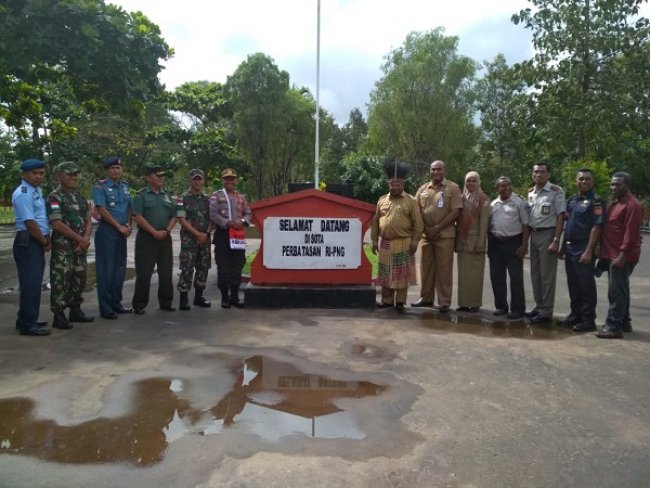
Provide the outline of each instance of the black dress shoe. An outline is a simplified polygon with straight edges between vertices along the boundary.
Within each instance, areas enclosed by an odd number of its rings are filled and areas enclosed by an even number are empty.
[[[631,322],[625,322],[622,327],[623,332],[625,333],[629,333],[633,332],[633,328]]]
[[[573,326],[572,330],[575,332],[580,333],[585,332],[589,332],[597,330],[595,323],[591,322],[582,322]]]
[[[109,312],[101,314],[100,315],[101,317],[105,319],[112,320],[116,320],[118,317],[116,312]]]
[[[176,311],[176,308],[170,305],[166,305],[168,306],[160,306],[160,310],[172,312]]]
[[[395,304],[395,310],[399,312],[404,312],[405,308],[403,303],[399,302]]]
[[[450,308],[449,306],[440,306],[436,309],[441,313],[445,313],[449,312]]]
[[[622,339],[624,336],[622,331],[604,330],[603,330],[596,333],[596,337],[606,339]]]
[[[467,312],[471,311],[470,310],[470,307],[462,306],[460,306],[456,308],[456,311]]]
[[[519,312],[511,311],[507,313],[506,316],[509,319],[520,319],[524,316],[522,312]]]
[[[231,304],[229,300],[225,299],[222,299],[221,303],[221,307],[225,309],[227,309],[231,308]]]
[[[541,315],[537,314],[537,315],[530,317],[530,324],[539,325],[549,324],[553,321],[550,317],[545,317]]]
[[[468,312],[473,313],[479,312],[480,308],[481,307],[468,307]]]
[[[569,315],[563,319],[558,321],[557,324],[563,327],[571,327],[576,325],[580,323],[580,322],[579,318],[574,315]]]
[[[133,312],[133,308],[129,307],[120,306],[119,308],[114,309],[114,312],[117,314],[129,314]]]
[[[141,308],[134,308],[133,313],[137,315],[143,315],[145,314],[145,310]]]
[[[376,308],[380,308],[380,309],[392,307],[393,305],[388,303],[378,302],[376,304]]]
[[[419,300],[411,304],[412,307],[432,307],[433,305],[433,301],[424,301],[421,297]]]
[[[51,332],[50,329],[36,325],[34,326],[20,329],[20,335],[31,336],[45,336],[50,335]]]
[[[508,312],[506,310],[500,309],[496,309],[493,313],[494,316],[499,316],[506,315]]]

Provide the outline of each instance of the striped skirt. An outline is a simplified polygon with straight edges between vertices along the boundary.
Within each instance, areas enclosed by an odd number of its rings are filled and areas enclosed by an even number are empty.
[[[410,253],[411,238],[387,240],[382,238],[380,241],[378,257],[378,273],[377,284],[383,287],[394,289],[401,289],[406,288],[410,285],[416,284],[416,272],[414,255]]]

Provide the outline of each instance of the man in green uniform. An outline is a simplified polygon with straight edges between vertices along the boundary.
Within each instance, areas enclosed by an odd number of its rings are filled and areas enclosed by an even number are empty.
[[[80,170],[74,162],[63,162],[56,166],[55,171],[58,177],[59,185],[47,198],[47,213],[53,230],[50,269],[51,295],[51,309],[54,315],[52,327],[62,329],[72,329],[72,322],[92,322],[95,318],[85,315],[80,306],[83,301],[82,295],[87,281],[87,251],[90,245],[92,226],[89,207],[87,201],[76,189]],[[69,319],[65,314],[65,310],[70,307]]]
[[[178,198],[176,216],[181,226],[180,236],[181,240],[181,249],[179,257],[179,267],[181,271],[178,283],[178,289],[180,293],[180,300],[179,309],[184,310],[190,310],[188,295],[193,281],[195,292],[193,304],[200,307],[210,307],[211,303],[202,296],[206,285],[208,273],[211,266],[210,245],[210,234],[212,226],[209,220],[209,200],[203,191],[205,180],[204,172],[200,169],[193,169],[189,171],[190,188]]]
[[[158,276],[158,298],[160,310],[176,311],[172,305],[173,297],[172,269],[173,265],[173,254],[171,232],[176,222],[174,201],[171,194],[164,190],[163,186],[166,173],[163,167],[153,164],[145,166],[147,186],[139,191],[133,201],[132,208],[133,218],[138,226],[135,245],[135,257],[136,281],[132,304],[135,314],[142,315],[148,303],[151,279],[155,266]]]

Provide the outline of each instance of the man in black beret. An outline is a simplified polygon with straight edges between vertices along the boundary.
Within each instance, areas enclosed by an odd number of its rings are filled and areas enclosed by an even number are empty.
[[[99,218],[99,222],[95,236],[96,271],[97,281],[97,294],[101,318],[112,320],[117,319],[118,314],[129,313],[133,310],[122,305],[122,290],[125,277],[127,261],[127,239],[131,233],[131,196],[128,182],[123,179],[123,165],[121,159],[114,155],[103,160],[102,165],[105,171],[106,177],[95,182],[92,189],[92,196]]]

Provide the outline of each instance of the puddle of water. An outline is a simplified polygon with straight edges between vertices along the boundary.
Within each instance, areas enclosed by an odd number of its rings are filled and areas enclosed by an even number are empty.
[[[198,409],[184,396],[185,386],[182,379],[151,378],[132,383],[133,393],[130,413],[112,418],[102,417],[72,425],[61,425],[52,420],[36,418],[36,402],[28,398],[0,399],[0,453],[34,456],[44,460],[72,464],[129,463],[139,466],[151,466],[162,461],[169,445],[176,440],[189,435],[215,435],[230,429],[239,429],[244,433],[256,435],[268,441],[276,441],[286,436],[299,435],[327,439],[362,439],[367,436],[356,423],[350,412],[336,404],[339,399],[355,399],[382,394],[387,387],[365,381],[351,381],[340,377],[302,372],[296,365],[257,355],[246,358],[233,372],[234,380],[229,392],[209,409]]]
[[[528,340],[561,340],[575,335],[568,329],[551,326],[534,326],[521,322],[496,322],[486,321],[476,318],[463,317],[460,321],[458,316],[452,314],[448,320],[441,320],[437,314],[429,313],[421,314],[422,324],[425,328],[441,332],[468,334],[484,337],[513,338]]]

